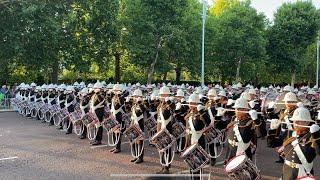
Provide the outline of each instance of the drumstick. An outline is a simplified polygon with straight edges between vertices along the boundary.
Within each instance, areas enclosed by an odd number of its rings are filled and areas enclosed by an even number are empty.
[[[245,113],[249,113],[249,111],[240,111],[233,109],[224,109],[223,107],[223,110],[228,111],[236,112]],[[257,114],[264,114],[261,112],[257,112]]]
[[[290,124],[301,127],[309,128],[312,126],[308,126],[296,124],[292,123],[280,122],[282,124]],[[268,119],[267,122],[272,122],[272,120]]]

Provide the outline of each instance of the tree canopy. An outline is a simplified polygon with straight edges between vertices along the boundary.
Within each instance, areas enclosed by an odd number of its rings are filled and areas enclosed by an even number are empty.
[[[184,81],[200,81],[201,51],[202,1],[193,0],[82,0],[62,1],[18,0],[0,2],[0,83],[11,83],[19,81],[45,83],[81,80],[90,81],[97,79],[119,82],[128,82],[137,81],[150,83],[154,81],[166,80],[179,82]],[[294,3],[285,3],[275,12],[274,22],[269,22],[263,14],[259,13],[251,6],[250,1],[228,0],[216,0],[212,7],[208,8],[205,30],[205,81],[210,82],[230,83],[237,81],[249,81],[255,83],[288,83],[292,81],[298,82],[315,83],[316,41],[320,34],[320,12],[310,1],[298,1]]]

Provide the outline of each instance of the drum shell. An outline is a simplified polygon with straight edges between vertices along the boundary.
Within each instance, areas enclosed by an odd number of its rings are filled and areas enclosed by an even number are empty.
[[[124,131],[124,135],[128,138],[129,138],[130,142],[135,142],[139,140],[142,140],[143,138],[143,133],[139,127],[135,124],[133,124],[129,126],[129,128]]]
[[[151,142],[157,147],[158,151],[162,152],[170,148],[174,144],[175,140],[173,136],[171,135],[167,129],[162,129],[151,138]]]
[[[228,161],[227,165],[225,170],[228,175],[229,179],[234,180],[260,180],[261,178],[260,172],[258,169],[246,155],[240,155],[238,156],[237,156]],[[239,156],[245,156],[244,160],[242,162],[238,162],[238,165],[232,169],[228,170],[227,169],[229,163],[234,163],[234,161],[236,161]]]

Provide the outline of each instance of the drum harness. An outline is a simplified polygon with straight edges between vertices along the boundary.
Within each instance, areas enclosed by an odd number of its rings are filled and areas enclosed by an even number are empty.
[[[137,158],[141,156],[144,150],[144,140],[142,140],[142,144],[139,144],[139,140],[138,142],[130,142],[131,148],[131,153],[132,157]],[[135,110],[140,110],[140,108],[135,105],[132,108],[132,113],[131,117],[133,125],[137,126],[137,128],[138,126],[141,132],[141,130],[139,126],[139,121],[143,119],[144,118],[143,113],[138,117],[137,116]]]
[[[174,148],[170,148],[169,149],[164,151],[165,152],[161,152],[159,151],[160,160],[160,164],[163,166],[169,166],[172,162],[174,158]],[[167,128],[166,127],[167,125],[167,123],[168,125],[172,118],[172,114],[168,119],[165,119],[162,112],[162,108],[160,108],[159,113],[160,121],[159,121],[161,124],[161,129]],[[171,149],[172,152],[171,153],[172,155],[170,160],[169,156],[170,158],[170,149]],[[163,153],[163,156],[161,156],[161,153]],[[164,160],[164,164],[163,162],[162,160]],[[164,157],[164,159],[161,158]]]
[[[310,173],[311,171],[313,166],[313,162],[309,163],[308,162],[306,159],[305,155],[303,153],[299,144],[299,142],[308,134],[306,134],[299,140],[296,138],[293,142],[292,140],[291,144],[293,147],[293,148],[289,150],[287,154],[288,154],[293,150],[295,151],[298,157],[298,158],[302,164],[299,164],[291,162],[287,160],[285,160],[285,164],[292,168],[297,168],[298,170],[298,177],[301,177],[312,174]]]

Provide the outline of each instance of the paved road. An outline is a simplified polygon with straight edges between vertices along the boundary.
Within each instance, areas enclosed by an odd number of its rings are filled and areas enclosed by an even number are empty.
[[[130,163],[131,158],[129,145],[124,137],[123,141],[122,152],[118,154],[113,154],[109,152],[110,147],[105,145],[95,148],[91,147],[88,140],[80,140],[73,134],[67,135],[62,131],[58,130],[53,127],[35,120],[24,118],[13,112],[0,112],[0,179],[69,179],[157,179],[149,175],[154,173],[160,169],[158,154],[154,148],[146,146],[144,163],[138,165]],[[278,179],[281,174],[281,165],[274,163],[277,157],[273,150],[265,147],[266,141],[260,141],[256,162],[263,175],[263,179]],[[171,170],[172,174],[179,174],[175,177],[171,177],[171,179],[188,179],[179,177],[187,172],[187,168],[182,160],[176,157]],[[223,169],[222,165],[211,168],[206,168],[205,172],[211,172],[211,179],[228,179]],[[318,158],[315,164],[315,171],[320,178],[320,164]],[[158,177],[158,179],[164,179],[164,177]],[[124,175],[131,175],[129,177]]]

